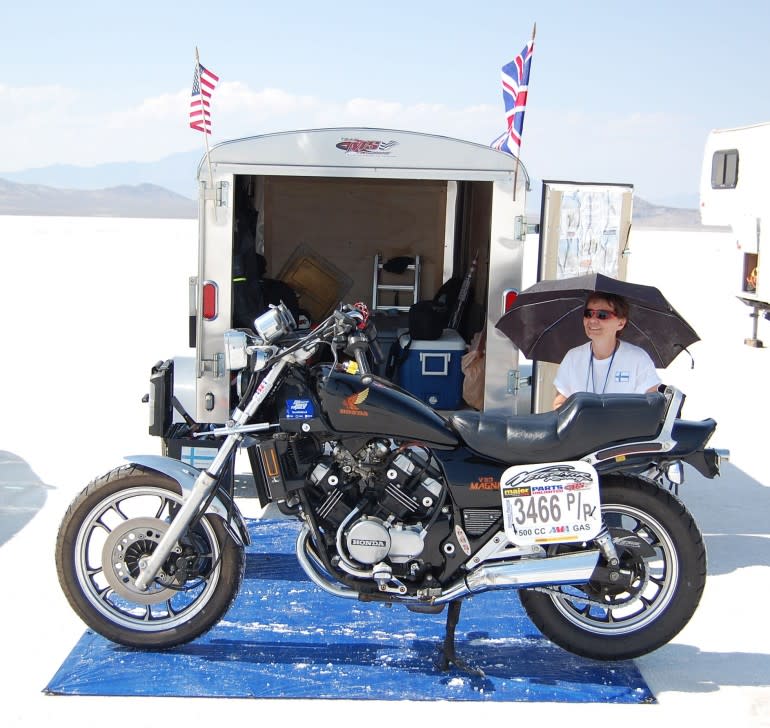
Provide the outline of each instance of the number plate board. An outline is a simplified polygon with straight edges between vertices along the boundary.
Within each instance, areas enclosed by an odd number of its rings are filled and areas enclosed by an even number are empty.
[[[592,466],[582,461],[573,461],[519,466],[512,466],[504,472],[500,480],[505,532],[509,540],[517,545],[545,544],[588,541],[600,533],[602,523],[598,473]]]

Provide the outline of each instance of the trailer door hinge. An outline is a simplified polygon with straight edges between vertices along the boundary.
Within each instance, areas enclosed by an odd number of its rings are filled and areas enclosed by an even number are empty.
[[[514,239],[518,241],[525,241],[527,231],[526,220],[525,216],[521,215],[516,215],[514,222]]]
[[[509,370],[507,376],[507,386],[506,393],[512,395],[517,395],[522,386],[531,386],[531,376],[522,377],[520,370]]]
[[[201,358],[201,372],[204,373],[208,371],[212,373],[217,378],[224,376],[225,369],[224,364],[224,353],[218,352],[211,358]]]
[[[525,241],[528,234],[539,234],[540,228],[539,223],[529,224],[525,215],[520,215],[515,217],[514,240]]]
[[[229,203],[229,189],[230,183],[226,181],[217,182],[214,188],[212,188],[203,183],[203,198],[207,201],[214,201],[216,207],[227,207]]]
[[[222,181],[217,184],[217,188],[216,203],[218,207],[228,207],[229,185],[229,181]]]

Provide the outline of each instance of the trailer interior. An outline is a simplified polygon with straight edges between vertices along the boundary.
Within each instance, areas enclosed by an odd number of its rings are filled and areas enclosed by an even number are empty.
[[[413,301],[433,298],[447,279],[464,279],[477,255],[477,264],[459,332],[467,342],[485,325],[492,198],[492,182],[443,180],[237,175],[235,179],[233,247],[234,279],[239,275],[235,268],[245,255],[262,255],[265,278],[289,285],[296,294],[300,308],[313,325],[330,313],[340,299],[349,302],[363,301],[375,314],[379,333],[386,339],[397,329],[406,327],[406,312]],[[420,257],[419,289],[414,292],[415,271],[386,265],[390,270],[376,269],[377,255],[382,262]]]

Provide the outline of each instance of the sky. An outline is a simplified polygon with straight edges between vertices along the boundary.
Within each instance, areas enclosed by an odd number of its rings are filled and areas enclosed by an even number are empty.
[[[211,144],[234,138],[282,130],[355,125],[433,132],[487,144],[505,128],[499,68],[520,52],[537,26],[520,160],[533,178],[633,184],[637,195],[659,204],[696,206],[703,148],[710,129],[741,126],[770,120],[766,74],[770,64],[770,4],[766,0],[635,2],[562,2],[390,0],[386,3],[232,0],[222,2],[58,2],[29,0],[25,3],[4,3],[0,15],[4,38],[0,50],[0,171],[11,172],[57,164],[93,165],[109,162],[154,161],[178,152],[203,149],[203,135],[188,128],[188,113],[196,46],[202,63],[221,77],[213,98]]]

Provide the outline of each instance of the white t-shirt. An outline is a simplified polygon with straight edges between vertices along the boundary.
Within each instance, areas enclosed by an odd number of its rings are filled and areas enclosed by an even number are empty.
[[[614,356],[601,360],[591,356],[591,345],[590,341],[567,352],[558,370],[554,382],[557,392],[567,397],[576,392],[613,393],[642,393],[661,383],[650,356],[641,348],[619,339],[619,345],[615,352]]]

